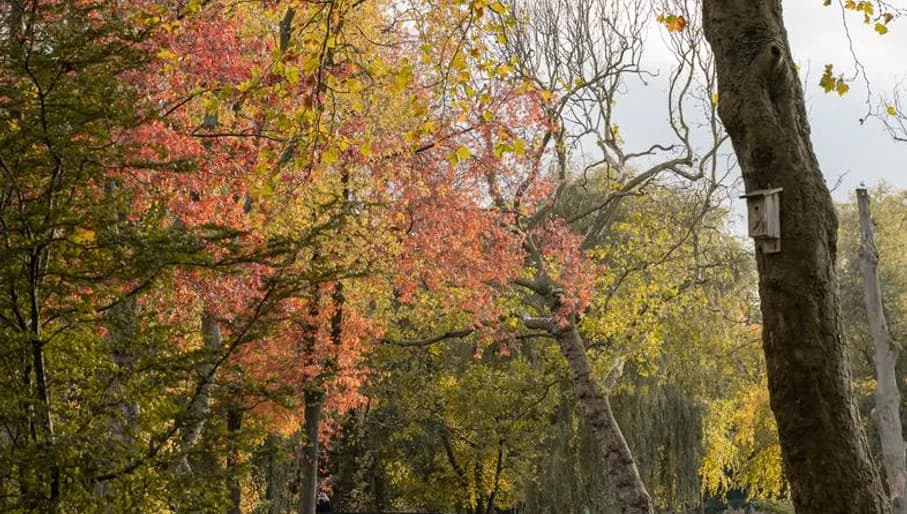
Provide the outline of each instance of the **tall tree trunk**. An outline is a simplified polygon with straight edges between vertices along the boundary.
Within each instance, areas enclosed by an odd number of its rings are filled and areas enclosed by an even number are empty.
[[[604,459],[609,476],[616,490],[622,514],[651,514],[653,510],[652,502],[640,475],[630,449],[613,414],[608,397],[599,390],[594,381],[584,342],[577,328],[573,325],[557,333],[558,343],[571,371],[571,378],[579,402],[582,407]]]
[[[121,299],[109,312],[106,323],[108,330],[105,340],[109,348],[111,360],[116,368],[105,392],[106,401],[110,404],[116,406],[108,427],[109,437],[106,446],[114,453],[130,446],[139,427],[139,407],[137,403],[130,401],[119,377],[127,377],[132,373],[135,356],[133,352],[135,342],[137,319],[137,302],[135,297],[130,296]],[[114,481],[104,481],[97,484],[95,490],[99,497],[115,496]],[[109,504],[104,512],[113,512],[113,506]]]
[[[241,477],[238,469],[240,456],[236,440],[242,427],[242,419],[243,413],[237,404],[230,404],[227,408],[226,416],[227,418],[227,429],[231,437],[231,445],[229,454],[227,458],[227,469],[230,504],[226,511],[226,514],[241,514]]]
[[[201,437],[205,422],[210,410],[211,392],[213,377],[209,376],[214,366],[212,356],[221,345],[221,335],[219,327],[213,317],[207,312],[203,315],[201,326],[204,344],[203,358],[195,367],[197,381],[196,390],[186,412],[185,425],[182,431],[179,443],[181,455],[178,464],[178,470],[182,473],[191,473],[192,469],[189,460],[189,453],[197,444]]]
[[[271,434],[267,437],[264,444],[266,453],[265,470],[265,479],[266,483],[265,494],[265,499],[267,507],[267,514],[281,514],[288,510],[284,507],[288,505],[287,496],[287,461],[284,457],[286,445],[284,440],[279,436]]]
[[[757,253],[763,326],[763,340],[772,408],[777,421],[783,461],[796,511],[801,514],[865,514],[891,511],[871,457],[855,404],[841,329],[835,269],[837,220],[832,201],[813,151],[800,82],[792,60],[783,23],[781,0],[703,0],[704,30],[715,54],[719,88],[719,114],[730,136],[741,167],[747,192],[768,188],[783,187],[780,216],[782,252],[770,254]]]
[[[43,449],[48,453],[49,460],[48,473],[48,501],[46,507],[47,511],[52,513],[58,510],[60,495],[60,470],[54,454],[55,435],[51,415],[50,395],[48,385],[44,354],[44,342],[35,338],[32,342],[32,353],[35,382],[36,401],[38,418],[37,424]]]
[[[315,514],[318,489],[318,461],[320,450],[318,433],[321,413],[323,404],[323,392],[306,390],[304,394],[304,421],[305,439],[302,446],[301,459],[301,482],[302,488],[298,510],[299,514]]]
[[[42,260],[46,257],[37,247],[30,256],[26,272],[29,282],[28,298],[29,306],[29,323],[31,359],[30,367],[34,375],[33,406],[34,424],[33,437],[47,462],[47,490],[46,503],[43,507],[47,512],[54,512],[58,510],[60,495],[60,470],[55,452],[55,438],[48,375],[45,357],[45,341],[41,330],[42,324],[42,307],[43,303],[41,285],[43,274]]]
[[[874,230],[869,197],[866,189],[857,189],[861,234],[860,267],[864,284],[864,298],[875,350],[874,359],[877,381],[873,418],[881,441],[882,461],[886,476],[894,514],[907,514],[907,454],[903,437],[900,410],[901,397],[898,386],[896,365],[900,351],[898,345],[891,340],[883,308],[878,269],[879,255],[874,238]]]

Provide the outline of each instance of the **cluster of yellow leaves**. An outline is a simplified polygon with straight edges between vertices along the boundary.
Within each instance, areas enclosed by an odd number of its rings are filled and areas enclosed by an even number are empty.
[[[825,66],[823,74],[820,79],[819,84],[826,93],[835,92],[840,96],[842,96],[848,92],[850,88],[842,74],[836,77],[833,74],[833,64],[827,64]]]
[[[784,489],[780,447],[775,436],[776,429],[769,405],[767,385],[763,382],[757,386],[741,389],[736,396],[710,405],[705,437],[706,452],[702,462],[701,473],[704,490],[713,493],[722,493],[741,486],[746,488],[750,497],[779,497]]]
[[[883,12],[879,15],[875,15],[876,9],[872,1],[864,1],[846,0],[844,3],[844,8],[862,14],[864,23],[868,25],[874,22],[873,28],[878,34],[883,35],[889,31],[888,25],[896,17],[890,12]],[[827,6],[831,5],[831,0],[824,0],[822,5]]]

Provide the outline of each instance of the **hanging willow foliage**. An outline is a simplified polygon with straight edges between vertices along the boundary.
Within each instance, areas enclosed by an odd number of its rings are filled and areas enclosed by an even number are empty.
[[[702,410],[675,385],[655,383],[652,379],[639,378],[632,392],[615,395],[612,399],[615,414],[636,459],[642,476],[653,497],[658,510],[664,512],[697,512],[700,504],[699,467],[702,455]],[[553,514],[559,512],[572,512],[580,514],[609,514],[617,511],[615,490],[604,478],[607,474],[590,431],[586,427],[568,387],[563,387],[560,407],[546,443],[547,453],[540,464],[539,482],[527,484],[525,514]]]

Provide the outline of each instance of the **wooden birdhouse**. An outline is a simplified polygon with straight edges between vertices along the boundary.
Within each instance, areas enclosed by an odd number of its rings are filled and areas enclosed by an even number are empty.
[[[748,235],[753,238],[764,254],[777,253],[781,252],[780,207],[780,194],[783,188],[773,188],[753,191],[740,197],[747,200],[748,220]]]

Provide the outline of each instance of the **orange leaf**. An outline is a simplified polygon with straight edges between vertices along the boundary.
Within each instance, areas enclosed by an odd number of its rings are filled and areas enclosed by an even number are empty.
[[[670,15],[665,18],[665,23],[669,32],[678,32],[682,31],[685,27],[687,23],[684,16],[680,16]]]

